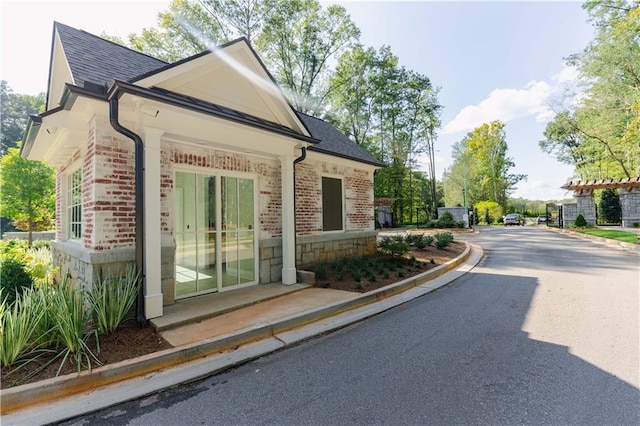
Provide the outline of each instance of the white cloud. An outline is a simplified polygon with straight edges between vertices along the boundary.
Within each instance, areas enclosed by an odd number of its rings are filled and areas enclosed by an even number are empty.
[[[539,81],[531,81],[522,88],[516,88],[494,89],[489,96],[475,105],[466,106],[459,111],[455,118],[446,124],[442,130],[442,134],[452,134],[471,130],[485,123],[497,120],[505,122],[518,118],[531,116],[538,122],[546,122],[553,118],[555,112],[550,106],[556,96],[566,92],[566,88],[578,78],[578,71],[572,67],[566,66],[558,73],[551,77],[551,82]]]
[[[515,197],[520,197],[525,199],[546,201],[553,200],[560,200],[572,198],[572,192],[562,189],[561,186],[567,182],[561,178],[557,178],[555,179],[527,181],[518,183],[517,187],[512,196]]]

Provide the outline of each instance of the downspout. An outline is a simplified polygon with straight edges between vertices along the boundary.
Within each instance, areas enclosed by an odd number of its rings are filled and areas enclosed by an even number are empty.
[[[301,156],[295,159],[293,163],[293,180],[294,214],[294,265],[297,269],[297,223],[296,200],[296,164],[297,164],[305,160],[306,156],[306,152],[307,148],[302,146],[301,150],[302,150]]]
[[[123,93],[117,89],[109,100],[109,106],[110,122],[112,126],[116,131],[133,140],[135,145],[135,216],[136,220],[135,243],[135,260],[138,284],[138,291],[136,305],[136,321],[139,327],[145,326],[146,320],[144,302],[144,285],[146,276],[144,258],[144,156],[143,143],[142,139],[139,135],[124,127],[119,122],[119,98]]]

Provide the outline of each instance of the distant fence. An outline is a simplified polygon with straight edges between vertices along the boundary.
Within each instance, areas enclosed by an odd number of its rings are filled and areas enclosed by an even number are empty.
[[[44,231],[42,232],[33,232],[32,235],[33,240],[55,240],[55,231]],[[2,240],[18,239],[19,240],[27,240],[29,233],[27,232],[5,232],[2,237]]]

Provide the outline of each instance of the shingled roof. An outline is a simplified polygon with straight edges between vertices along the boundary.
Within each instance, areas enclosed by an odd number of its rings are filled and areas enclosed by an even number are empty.
[[[86,32],[55,22],[54,29],[59,35],[76,86],[84,87],[87,82],[102,86],[108,87],[116,80],[134,82],[140,76],[159,71],[170,64],[130,49]],[[310,132],[312,137],[321,141],[308,148],[310,150],[369,164],[379,167],[385,167],[377,159],[326,121],[297,112],[300,119]],[[153,88],[149,90],[159,90]]]
[[[75,85],[82,87],[88,82],[104,86],[109,86],[116,79],[128,81],[140,75],[169,65],[165,62],[132,50],[84,31],[75,29],[66,25],[56,22],[53,26],[59,35],[74,81]]]
[[[352,159],[384,168],[384,164],[379,161],[367,151],[351,140],[341,132],[329,123],[323,120],[298,112],[298,114],[314,138],[320,140],[320,143],[314,145],[308,148],[311,151],[315,151],[345,158]]]

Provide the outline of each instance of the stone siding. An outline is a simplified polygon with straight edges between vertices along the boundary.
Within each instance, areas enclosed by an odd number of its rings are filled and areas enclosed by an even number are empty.
[[[635,224],[640,224],[640,188],[632,188],[631,190],[625,189],[620,189],[620,201],[621,207],[622,227],[635,227]]]
[[[296,269],[304,269],[320,263],[325,263],[345,257],[355,257],[375,254],[377,250],[377,231],[362,231],[358,232],[339,234],[329,234],[309,236],[298,236],[296,247]],[[282,256],[281,239],[275,238],[260,241],[260,283],[277,282],[281,280]]]
[[[74,286],[81,289],[90,290],[95,282],[112,274],[120,274],[135,265],[135,247],[96,251],[89,251],[82,248],[79,244],[71,242],[61,242],[53,241],[51,246],[54,265],[60,266],[61,274],[71,280]],[[162,282],[163,300],[165,305],[174,304],[174,269],[175,247],[162,247],[162,271],[161,276]]]
[[[563,225],[564,228],[567,228],[574,224],[578,214],[578,207],[577,203],[568,203],[562,205]]]
[[[592,193],[575,193],[574,196],[577,206],[577,213],[582,214],[588,225],[596,225],[596,208],[594,198]],[[568,226],[566,223],[564,226]]]

